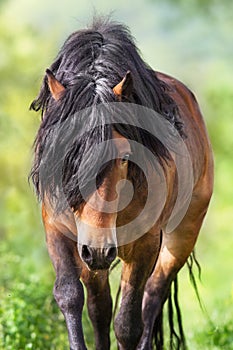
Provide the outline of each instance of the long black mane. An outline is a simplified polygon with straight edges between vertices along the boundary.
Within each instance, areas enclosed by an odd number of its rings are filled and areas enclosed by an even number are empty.
[[[31,109],[42,111],[42,121],[35,142],[35,160],[30,175],[39,197],[43,199],[45,193],[51,198],[55,197],[60,190],[64,192],[70,207],[78,208],[83,201],[80,191],[80,183],[91,192],[91,186],[85,180],[85,174],[81,178],[76,175],[84,155],[88,153],[93,146],[112,138],[112,125],[106,125],[104,120],[97,126],[94,113],[90,114],[87,120],[88,131],[79,137],[75,131],[75,122],[78,118],[78,112],[89,107],[94,108],[102,103],[118,102],[112,88],[119,83],[128,71],[132,73],[134,87],[131,98],[125,102],[134,103],[149,108],[157,112],[170,122],[182,136],[182,124],[179,120],[177,106],[168,93],[168,88],[165,83],[159,80],[154,72],[143,60],[140,55],[128,28],[120,24],[104,19],[97,19],[91,28],[75,32],[68,37],[50,68],[58,81],[67,89],[58,102],[53,99],[49,90],[45,75],[39,95],[31,104]],[[141,128],[123,126],[119,124],[113,127],[128,138],[141,143],[153,152],[159,160],[169,158],[168,152],[159,140]],[[129,167],[129,174],[135,186],[139,187],[143,176],[135,176],[135,171],[140,173],[140,169],[132,163]],[[111,167],[110,161],[101,170],[97,178],[97,188]],[[90,172],[96,161],[93,156],[86,159],[85,170]],[[99,155],[104,158],[106,150],[103,149]],[[61,175],[59,167],[63,161]],[[70,147],[70,138],[72,138],[72,147]],[[58,145],[61,152],[56,152]],[[62,123],[66,125],[61,131]],[[53,164],[51,164],[51,154],[53,158]],[[69,139],[69,148],[66,147]]]

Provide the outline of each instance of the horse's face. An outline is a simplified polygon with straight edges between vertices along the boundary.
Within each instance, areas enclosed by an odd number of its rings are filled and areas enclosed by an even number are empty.
[[[91,270],[108,269],[115,258],[117,254],[116,223],[119,200],[120,194],[127,178],[128,166],[128,159],[131,152],[129,141],[113,129],[113,140],[117,153],[116,158],[110,172],[107,174],[98,190],[95,190],[83,204],[74,212],[78,235],[78,250],[81,258]],[[128,71],[125,76],[113,89],[113,91],[118,101],[129,101],[133,88],[133,80],[130,72]],[[46,70],[49,89],[54,100],[58,101],[66,89],[54,76],[50,70]]]
[[[78,233],[78,248],[80,256],[82,259],[91,270],[108,269],[115,258],[117,254],[116,227],[117,212],[119,201],[120,193],[124,187],[125,181],[127,179],[128,165],[128,159],[131,152],[130,144],[128,140],[115,131],[113,131],[113,139],[117,152],[117,156],[114,162],[112,169],[104,179],[101,186],[89,197],[88,201],[83,204],[75,214]]]

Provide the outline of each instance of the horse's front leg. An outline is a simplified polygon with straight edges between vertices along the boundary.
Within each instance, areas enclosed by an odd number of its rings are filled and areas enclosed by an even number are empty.
[[[161,322],[159,315],[168,296],[171,284],[179,271],[183,266],[192,252],[194,248],[202,222],[206,212],[206,205],[197,203],[197,199],[193,200],[185,217],[179,226],[172,232],[167,234],[163,233],[163,239],[161,248],[157,262],[153,272],[147,282],[145,289],[143,300],[143,314],[144,332],[137,350],[152,350],[152,343],[153,329],[157,322]],[[185,348],[185,343],[182,347]]]
[[[85,269],[82,274],[82,279],[85,284],[87,291],[87,303],[89,316],[92,322],[94,330],[95,338],[95,344],[97,350],[106,350],[110,349],[110,326],[112,314],[112,299],[110,293],[110,288],[108,278],[109,272],[106,270],[100,270],[95,272]]]
[[[148,233],[138,240],[130,245],[128,245],[119,249],[119,255],[123,261],[123,265],[121,285],[121,289],[122,295],[120,309],[114,323],[114,329],[119,345],[119,349],[124,350],[135,350],[141,337],[143,331],[142,312],[142,299],[145,285],[154,265],[158,254],[160,242],[160,234],[153,235]]]
[[[56,279],[54,287],[54,296],[57,303],[64,316],[68,331],[70,347],[71,350],[86,350],[82,327],[82,313],[84,301],[84,294],[82,285],[79,279],[81,274],[81,262],[77,252],[76,243],[62,234],[51,225],[45,222],[45,226],[48,250],[56,272]]]

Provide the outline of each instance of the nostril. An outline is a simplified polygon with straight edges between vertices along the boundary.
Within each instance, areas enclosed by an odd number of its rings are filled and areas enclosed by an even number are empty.
[[[82,248],[82,252],[81,252],[83,260],[86,261],[90,261],[92,259],[91,252],[88,246],[87,245],[83,245]]]
[[[102,248],[96,248],[90,247],[87,245],[80,245],[80,256],[84,263],[92,270],[108,269],[113,261],[114,261],[117,255],[117,251],[116,247]]]
[[[107,248],[106,253],[106,259],[107,259],[109,263],[113,262],[117,255],[117,249],[114,247],[109,247],[111,248]]]

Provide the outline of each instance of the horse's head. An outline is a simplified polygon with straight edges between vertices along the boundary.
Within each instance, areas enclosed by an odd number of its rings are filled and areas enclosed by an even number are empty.
[[[79,209],[75,212],[78,234],[78,248],[80,256],[90,269],[107,269],[116,257],[117,253],[116,221],[120,194],[124,187],[125,181],[127,179],[128,165],[128,160],[131,153],[131,149],[129,141],[117,132],[113,130],[113,142],[115,146],[117,154],[112,164],[111,170],[105,177],[100,187],[91,194],[86,202],[81,205]]]
[[[78,250],[81,258],[91,270],[108,269],[117,255],[117,248],[116,227],[117,213],[119,209],[119,202],[120,194],[126,182],[128,170],[128,160],[131,153],[131,148],[128,139],[115,130],[113,126],[112,131],[112,139],[108,140],[114,149],[114,159],[111,159],[111,169],[102,177],[101,185],[89,194],[83,203],[76,208],[73,209],[77,227],[78,235]],[[132,81],[131,74],[128,72],[121,82],[112,89],[118,101],[121,101],[128,97],[132,89]],[[55,78],[51,72],[47,69],[48,82],[50,90],[54,99],[58,100],[65,89]]]

